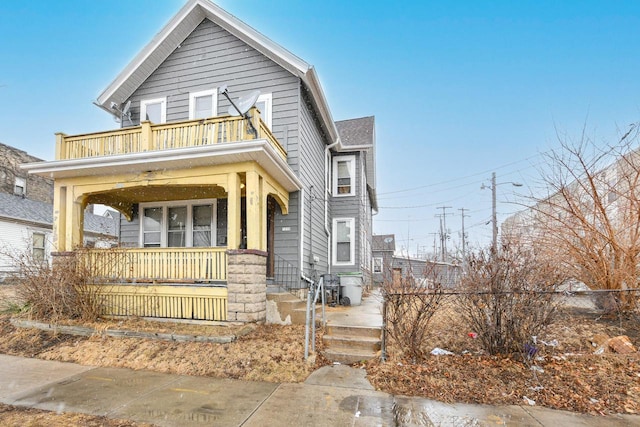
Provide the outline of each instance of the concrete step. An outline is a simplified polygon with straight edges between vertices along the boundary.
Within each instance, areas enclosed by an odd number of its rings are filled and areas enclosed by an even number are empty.
[[[333,362],[337,362],[343,364],[352,364],[367,360],[370,360],[377,357],[377,353],[372,351],[340,349],[342,350],[326,349],[322,353],[327,359]]]
[[[326,348],[337,351],[340,350],[361,350],[375,353],[381,349],[381,342],[380,338],[366,337],[352,337],[328,335],[323,335],[323,342]]]
[[[352,326],[327,324],[327,329],[325,335],[337,336],[350,337],[367,337],[381,339],[381,327]]]

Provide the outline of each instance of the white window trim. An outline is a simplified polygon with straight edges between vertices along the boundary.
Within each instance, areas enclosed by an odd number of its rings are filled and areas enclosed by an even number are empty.
[[[190,92],[189,97],[189,119],[191,120],[195,119],[196,98],[201,97],[208,96],[212,96],[212,116],[217,116],[218,92],[217,88],[195,92]]]
[[[160,123],[166,123],[166,97],[161,98],[149,99],[140,101],[140,122],[145,121],[146,115],[147,105],[151,104],[161,103],[161,119]]]
[[[384,258],[382,257],[373,257],[373,262],[372,271],[375,273],[382,273],[384,269]],[[376,269],[376,261],[379,261],[380,270],[378,272]]]
[[[355,162],[356,157],[353,155],[346,156],[337,156],[333,158],[332,167],[332,182],[333,180],[332,188],[334,197],[345,197],[354,196],[356,193],[355,189],[356,185]],[[346,193],[338,194],[338,162],[348,162],[351,179],[350,192]]]
[[[265,123],[270,130],[272,127],[272,93],[266,93],[260,95],[257,99],[256,103],[264,102],[266,106],[266,111],[261,111],[261,115]]]
[[[196,206],[211,204],[212,208],[211,241],[213,247],[217,247],[217,199],[195,199],[191,200],[175,201],[159,203],[154,202],[140,203],[138,213],[140,221],[139,240],[139,247],[144,249],[144,209],[149,208],[162,208],[162,217],[160,245],[161,248],[167,248],[168,226],[168,208],[179,206],[187,206],[187,221],[185,227],[185,247],[193,247],[193,207]]]
[[[333,253],[332,257],[333,265],[340,266],[355,265],[355,247],[356,243],[355,238],[355,218],[334,218],[333,221],[332,231],[333,233],[332,251]],[[337,222],[348,222],[350,230],[350,261],[346,262],[343,261],[339,262],[337,260]]]

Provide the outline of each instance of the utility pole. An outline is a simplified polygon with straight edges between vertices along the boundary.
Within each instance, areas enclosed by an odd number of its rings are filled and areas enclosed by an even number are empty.
[[[442,213],[441,216],[442,220],[441,224],[442,252],[442,261],[445,262],[446,260],[446,255],[447,251],[446,246],[447,234],[448,234],[446,226],[446,209],[452,209],[452,207],[450,206],[443,206],[435,208],[438,209],[442,209]]]
[[[462,261],[463,267],[466,263],[466,237],[465,230],[464,219],[466,215],[465,214],[466,209],[464,208],[460,208],[461,213],[462,229]]]
[[[492,171],[492,181],[491,185],[492,195],[492,251],[494,255],[497,255],[497,251],[498,247],[497,243],[498,229],[497,223],[496,194],[496,185],[497,187],[496,178],[496,173]]]

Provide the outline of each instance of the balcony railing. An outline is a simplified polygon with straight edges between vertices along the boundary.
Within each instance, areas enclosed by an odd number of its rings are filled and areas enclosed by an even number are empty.
[[[222,282],[227,280],[227,261],[226,248],[134,248],[130,249],[116,248],[114,249],[83,249],[76,252],[78,263],[92,279],[93,283],[203,283]]]
[[[255,135],[249,131],[249,122],[242,117],[228,116],[220,116],[211,118],[176,122],[161,124],[156,124],[146,121],[137,126],[111,131],[71,136],[57,133],[56,152],[56,160],[66,160],[115,155],[119,155],[179,148],[184,148],[245,141],[256,139]],[[256,130],[258,139],[266,139],[281,157],[286,160],[287,153],[260,117],[259,113],[255,107],[251,110],[251,122]]]

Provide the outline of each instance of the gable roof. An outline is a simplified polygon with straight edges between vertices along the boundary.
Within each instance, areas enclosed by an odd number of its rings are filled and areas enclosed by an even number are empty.
[[[123,104],[131,95],[186,38],[204,19],[209,19],[302,80],[309,91],[322,125],[332,142],[339,142],[339,136],[317,75],[313,67],[284,48],[208,0],[189,0],[180,10],[152,39],[97,98],[96,105],[113,114],[111,103]]]
[[[0,218],[30,223],[51,229],[53,222],[53,206],[50,204],[34,200],[11,194],[0,193]],[[84,231],[88,232],[112,236],[117,236],[117,224],[116,219],[85,213],[84,216]]]

